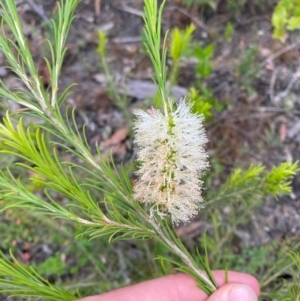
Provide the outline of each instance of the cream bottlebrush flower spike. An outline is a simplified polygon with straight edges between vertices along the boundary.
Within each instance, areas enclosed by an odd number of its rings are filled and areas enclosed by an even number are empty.
[[[202,124],[203,116],[191,113],[191,106],[182,99],[178,105],[177,109],[170,112],[153,109],[148,113],[141,110],[136,111],[137,120],[134,127],[136,135],[135,141],[138,147],[137,160],[142,164],[137,173],[139,180],[135,187],[134,196],[138,201],[145,203],[152,203],[151,216],[155,211],[161,216],[170,214],[174,223],[187,222],[198,212],[202,200],[201,193],[201,186],[202,182],[199,178],[202,171],[208,167],[207,156],[202,146],[208,141]]]

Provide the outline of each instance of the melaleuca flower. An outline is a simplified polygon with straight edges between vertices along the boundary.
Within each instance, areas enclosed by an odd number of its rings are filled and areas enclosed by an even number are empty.
[[[153,108],[149,113],[141,110],[136,111],[137,120],[134,127],[136,136],[135,141],[138,147],[137,160],[140,162],[141,166],[137,173],[139,179],[134,189],[134,196],[136,200],[145,203],[153,204],[151,207],[151,216],[156,212],[161,216],[170,214],[174,223],[187,222],[197,213],[201,206],[201,186],[202,182],[199,178],[202,171],[208,167],[207,156],[202,146],[208,141],[207,140],[202,124],[203,117],[192,113],[191,106],[183,100],[178,104],[177,109],[170,112],[162,112]]]

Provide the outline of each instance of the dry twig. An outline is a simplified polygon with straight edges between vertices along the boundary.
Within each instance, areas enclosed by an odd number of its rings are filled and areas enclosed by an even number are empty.
[[[31,7],[44,21],[48,23],[49,22],[49,18],[46,15],[42,7],[38,5],[32,0],[25,0],[25,2],[27,2]]]
[[[260,69],[264,67],[267,63],[269,63],[286,52],[287,52],[299,46],[300,46],[300,39],[295,42],[289,45],[274,53],[265,59],[260,65]]]
[[[101,0],[95,0],[94,4],[95,10],[95,14],[98,18],[100,16],[101,12]]]

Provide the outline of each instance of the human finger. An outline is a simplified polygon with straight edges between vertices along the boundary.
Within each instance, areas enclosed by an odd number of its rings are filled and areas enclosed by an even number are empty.
[[[101,295],[83,298],[79,301],[155,301],[181,301],[185,300],[192,301],[205,301],[208,297],[205,293],[198,288],[193,278],[185,274],[177,274],[173,275],[170,275],[147,281],[113,291]],[[244,284],[250,286],[257,296],[259,293],[259,285],[257,281],[253,276],[236,272],[228,272],[228,281],[237,284]],[[224,271],[214,271],[213,274],[219,286],[223,286],[225,282],[225,275]]]
[[[259,284],[257,280],[254,276],[247,274],[233,271],[229,271],[228,276],[228,283],[243,284],[250,286],[253,290],[258,297],[260,293],[260,288]],[[224,270],[217,270],[213,271],[213,274],[219,287],[224,286],[222,285],[226,284],[225,278],[225,274]]]
[[[222,286],[205,301],[258,301],[257,296],[253,289],[249,286],[244,284],[230,283]]]

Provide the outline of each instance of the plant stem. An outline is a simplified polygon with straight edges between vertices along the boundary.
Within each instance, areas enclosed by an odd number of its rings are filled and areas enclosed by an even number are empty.
[[[107,79],[108,91],[109,96],[111,97],[114,104],[120,109],[121,109],[126,118],[130,123],[131,121],[131,117],[132,117],[129,110],[128,109],[128,98],[127,100],[126,96],[122,97],[120,95],[116,90],[116,87],[112,78],[111,71],[106,61],[106,59],[103,54],[100,54],[100,63],[105,75],[106,79]]]
[[[149,221],[156,232],[160,237],[162,242],[166,244],[174,254],[176,254],[186,265],[188,267],[204,282],[207,284],[212,292],[216,290],[216,288],[214,285],[205,273],[199,269],[199,268],[191,258],[185,253],[173,242],[166,237],[161,228],[154,220]]]
[[[170,96],[172,92],[172,88],[176,85],[178,77],[179,67],[179,62],[177,61],[173,61],[172,67],[170,73],[170,78],[168,86],[168,90],[167,95]]]

